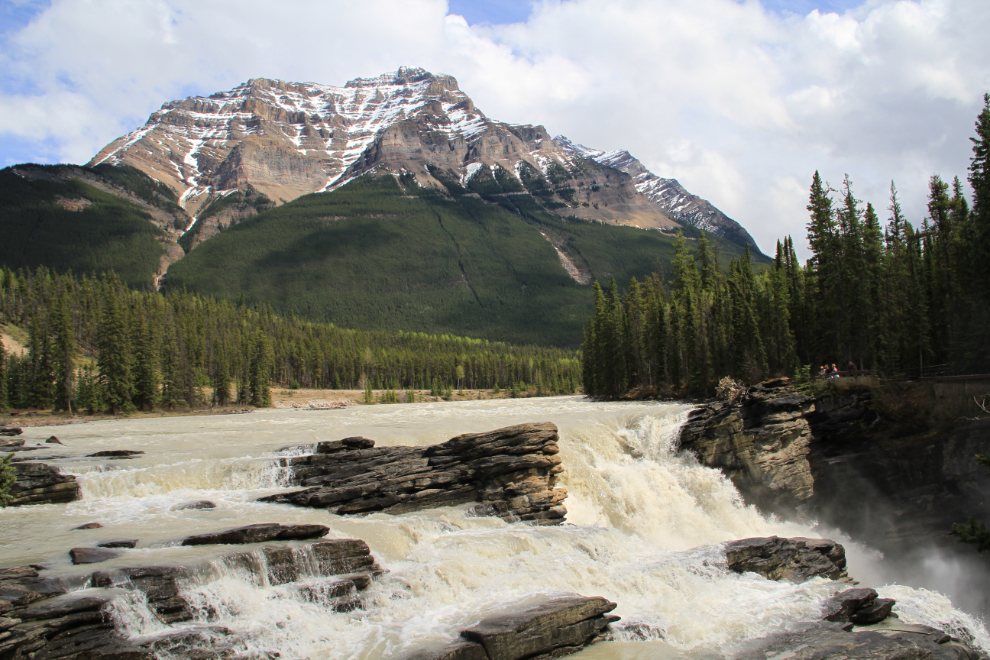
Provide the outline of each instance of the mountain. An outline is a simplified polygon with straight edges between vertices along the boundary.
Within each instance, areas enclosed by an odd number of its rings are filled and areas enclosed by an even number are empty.
[[[534,194],[474,193],[464,187],[457,193],[421,185],[411,173],[394,177],[368,173],[329,193],[308,195],[254,215],[208,239],[170,267],[165,283],[168,289],[189,291],[249,304],[266,303],[280,312],[350,328],[453,334],[515,343],[579,347],[583,326],[594,309],[589,284],[595,279],[605,284],[613,276],[623,287],[634,276],[641,280],[654,271],[671,273],[675,238],[663,232],[563,218],[547,211]],[[714,236],[725,264],[743,251],[739,246]]]
[[[741,245],[748,245],[754,253],[760,254],[759,248],[749,233],[737,222],[727,216],[708,201],[690,193],[675,179],[661,178],[646,169],[641,162],[625,150],[608,152],[592,149],[572,142],[564,136],[556,136],[553,141],[563,150],[586,158],[628,174],[633,177],[635,188],[660,208],[666,216],[683,225],[691,226]]]
[[[575,347],[592,306],[589,284],[672,272],[675,232],[682,230],[690,246],[701,233],[694,225],[707,220],[725,266],[742,252],[750,237],[706,202],[649,172],[625,151],[607,155],[550,135],[542,126],[508,124],[487,118],[449,77],[406,68],[374,78],[356,79],[341,87],[255,79],[228,92],[167,103],[140,129],[112,142],[85,167],[20,165],[0,171],[0,263],[11,267],[94,273],[115,270],[134,287],[155,286],[271,306],[274,310],[345,327],[456,334],[485,339]],[[679,190],[688,203],[673,203],[661,186]]]
[[[165,103],[141,128],[108,144],[89,164],[129,164],[178,191],[180,205],[193,216],[201,215],[210,205],[236,191],[250,191],[278,204],[308,193],[334,190],[368,172],[411,173],[420,185],[450,190],[451,184],[477,192],[496,189],[509,194],[528,192],[538,197],[547,210],[562,216],[671,232],[682,226],[697,227],[756,248],[748,233],[706,201],[689,194],[676,181],[657,178],[626,152],[605,153],[577,146],[561,136],[554,140],[542,126],[508,124],[490,119],[459,88],[455,78],[417,68],[400,68],[397,72],[352,80],[342,87],[255,78],[227,92]],[[621,163],[613,154],[625,154]]]

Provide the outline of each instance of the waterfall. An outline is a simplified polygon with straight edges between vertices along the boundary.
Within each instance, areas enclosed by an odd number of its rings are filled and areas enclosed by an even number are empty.
[[[244,654],[278,652],[281,658],[379,658],[447,640],[507,604],[570,591],[618,602],[615,644],[600,645],[587,657],[620,659],[624,643],[643,642],[658,653],[729,654],[743,641],[818,618],[820,601],[849,586],[820,578],[796,585],[728,571],[720,542],[752,536],[820,536],[811,526],[777,520],[745,505],[728,478],[676,450],[678,430],[690,408],[684,405],[648,403],[592,403],[576,397],[530,400],[379,406],[330,412],[266,411],[292,433],[244,439],[252,458],[237,457],[231,444],[202,445],[199,457],[170,451],[166,419],[141,461],[115,463],[113,471],[80,464],[65,467],[79,475],[85,497],[58,514],[77,521],[98,516],[114,536],[132,534],[142,546],[109,566],[198,559],[208,566],[180,584],[180,594],[193,610],[193,621],[165,626],[137,594],[125,592],[112,605],[114,621],[127,636],[149,640],[189,633],[182,643],[227,644]],[[521,422],[546,420],[558,423],[568,508],[567,525],[540,527],[469,515],[465,506],[398,515],[334,516],[325,511],[254,502],[260,495],[289,484],[274,452],[277,447],[363,434],[385,444],[429,444],[464,432],[483,431]],[[292,584],[271,585],[260,566],[227,565],[208,555],[217,548],[175,548],[176,537],[256,522],[318,522],[331,528],[331,537],[364,539],[387,572],[361,593],[361,607],[346,612],[330,609],[334,586],[311,569]],[[901,620],[945,627],[990,650],[990,640],[982,622],[954,608],[942,595],[902,586],[868,585],[897,600]],[[79,531],[52,536],[53,518],[47,518],[47,546],[54,556],[80,540]],[[200,498],[217,502],[216,510],[174,511],[175,503]],[[306,550],[300,545],[295,564],[307,566]],[[55,516],[56,507],[33,507],[46,516]],[[33,522],[19,518],[30,536]],[[72,442],[70,426],[62,441]]]

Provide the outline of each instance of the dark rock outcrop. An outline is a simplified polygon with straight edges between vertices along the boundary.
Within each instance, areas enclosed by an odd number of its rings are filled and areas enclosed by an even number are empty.
[[[509,521],[522,520],[542,524],[558,524],[567,513],[562,504],[567,492],[554,486],[561,471],[557,427],[551,423],[532,423],[508,427],[485,433],[464,434],[441,444],[425,447],[396,446],[376,448],[366,438],[352,438],[319,444],[311,455],[280,459],[281,465],[292,468],[294,481],[307,489],[300,491],[270,496],[261,500],[327,509],[339,514],[379,511],[398,513],[435,507],[480,502],[475,512],[481,515],[497,515]]]
[[[729,569],[736,572],[754,572],[774,581],[783,579],[793,582],[802,582],[818,576],[835,580],[847,578],[845,551],[842,545],[827,539],[785,538],[773,537],[743,539],[727,542],[724,546]]]
[[[749,389],[740,399],[732,402],[716,401],[693,411],[681,432],[680,441],[682,448],[693,452],[707,466],[722,469],[748,501],[763,508],[783,512],[792,510],[813,496],[814,484],[808,459],[812,434],[805,415],[813,410],[814,401],[790,387],[788,379],[777,379]]]
[[[264,542],[275,540],[304,540],[320,538],[326,535],[329,531],[328,527],[316,524],[283,525],[276,523],[260,523],[223,531],[191,536],[183,539],[182,544],[186,546],[210,544],[242,544]]]
[[[932,544],[955,545],[947,534],[953,522],[963,522],[990,503],[990,474],[973,459],[976,454],[990,454],[990,418],[964,418],[941,424],[887,422],[878,414],[874,392],[868,389],[847,388],[846,392],[815,400],[801,394],[785,378],[752,387],[738,402],[711,402],[692,412],[681,433],[681,447],[694,453],[704,465],[724,470],[748,503],[787,516],[797,509],[880,549],[900,553]]]
[[[21,435],[23,432],[21,428],[17,427],[0,427],[0,436],[14,436]],[[23,441],[20,442],[23,444]]]
[[[49,437],[49,438],[45,440],[45,443],[50,444],[60,444],[60,445],[64,444],[54,435]]]
[[[881,622],[890,616],[895,601],[891,599],[879,599],[876,591],[869,588],[857,588],[844,591],[827,600],[823,607],[823,620],[833,622],[850,622],[857,625],[869,625]]]
[[[10,505],[17,506],[35,504],[64,503],[79,499],[80,495],[79,488],[74,476],[61,474],[58,470],[46,464],[33,462],[18,462],[14,464],[15,470],[15,481],[9,492],[13,499]]]
[[[438,647],[423,649],[406,656],[406,660],[533,660],[561,657],[575,653],[596,640],[617,617],[609,614],[617,605],[601,597],[586,597],[573,594],[549,599],[541,603],[488,617],[476,625],[460,632],[463,638]]]

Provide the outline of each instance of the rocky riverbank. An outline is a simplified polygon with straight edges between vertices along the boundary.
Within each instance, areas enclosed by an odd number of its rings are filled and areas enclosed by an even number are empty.
[[[881,548],[901,552],[907,547],[931,543],[953,544],[947,534],[953,523],[985,510],[990,498],[990,474],[973,460],[976,454],[990,454],[990,418],[962,418],[950,423],[906,425],[889,423],[878,410],[871,391],[865,390],[816,400],[797,391],[786,378],[751,387],[739,400],[711,402],[692,412],[681,433],[681,448],[693,452],[703,464],[723,470],[750,504],[785,515],[801,512],[840,528],[856,538]]]
[[[489,432],[460,435],[446,442],[426,447],[393,446],[376,448],[373,440],[357,437],[322,443],[302,449],[315,453],[282,459],[282,465],[291,469],[295,483],[306,488],[300,491],[267,497],[263,501],[322,508],[338,514],[361,513],[377,511],[396,513],[475,502],[477,515],[496,515],[510,521],[522,520],[538,524],[559,524],[567,513],[563,505],[567,491],[555,486],[562,469],[559,455],[557,427],[551,423],[531,423],[507,427]]]

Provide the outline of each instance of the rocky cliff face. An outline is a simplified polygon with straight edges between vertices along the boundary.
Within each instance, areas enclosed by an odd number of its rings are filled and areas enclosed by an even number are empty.
[[[975,462],[974,455],[990,453],[990,419],[965,418],[938,427],[903,427],[886,423],[874,408],[870,390],[815,400],[796,391],[785,378],[753,387],[737,402],[712,402],[693,412],[681,435],[682,447],[694,453],[704,464],[724,470],[746,499],[766,510],[784,513],[800,510],[882,550],[900,551],[929,544],[955,545],[947,534],[953,524],[985,510],[990,498],[990,474]]]
[[[332,190],[370,171],[413,175],[421,184],[448,189],[451,182],[471,190],[495,193],[534,192],[551,212],[609,223],[672,231],[682,224],[702,227],[738,242],[752,241],[747,232],[708,203],[685,192],[676,181],[658,178],[625,152],[626,159],[576,146],[563,138],[552,139],[543,126],[505,124],[486,117],[459,88],[455,78],[415,68],[401,68],[394,73],[352,80],[342,87],[255,78],[227,92],[168,102],[141,128],[108,144],[90,163],[130,164],[181,193],[180,205],[193,216],[223,194],[251,187],[280,204],[310,192]]]
[[[646,169],[640,161],[624,150],[608,152],[592,149],[573,143],[562,135],[553,139],[564,150],[593,160],[598,163],[630,175],[636,189],[661,209],[666,216],[680,224],[694,227],[741,245],[748,245],[756,254],[762,254],[751,235],[737,222],[727,216],[708,201],[690,193],[675,179],[662,178]]]

